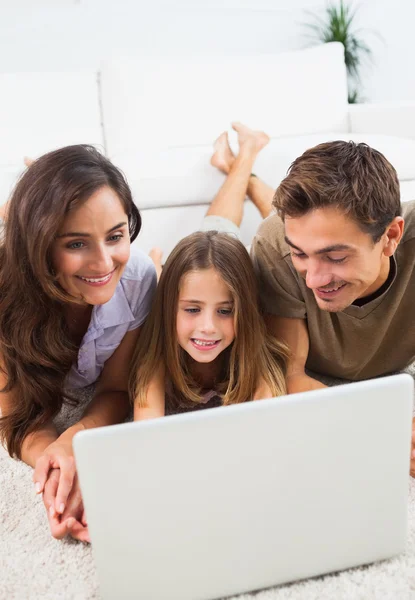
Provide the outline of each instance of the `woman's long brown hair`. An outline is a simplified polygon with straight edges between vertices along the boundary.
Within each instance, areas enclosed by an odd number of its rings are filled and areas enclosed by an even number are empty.
[[[11,456],[20,458],[23,441],[27,435],[49,422],[59,411],[64,401],[74,402],[73,398],[64,394],[64,379],[76,359],[78,347],[70,340],[63,312],[64,303],[74,301],[55,281],[51,255],[52,245],[68,212],[74,209],[102,187],[108,186],[118,195],[128,215],[131,241],[138,235],[141,225],[141,217],[133,202],[129,187],[122,173],[94,147],[86,145],[73,145],[46,154],[34,162],[19,180],[11,196],[3,238],[0,244],[0,351],[1,367],[8,381],[2,391],[11,397],[10,407],[0,421],[0,438]]]
[[[261,378],[267,383],[275,396],[286,393],[285,378],[287,352],[286,347],[267,334],[259,308],[259,301],[256,278],[249,255],[242,243],[231,235],[214,231],[195,233],[181,240],[170,255],[164,266],[150,313],[143,328],[133,361],[131,373],[130,394],[140,406],[146,406],[146,394],[148,386],[157,368],[164,363],[167,380],[173,384],[173,394],[178,406],[190,408],[202,402],[200,387],[192,376],[188,355],[177,343],[176,323],[179,292],[182,279],[190,271],[214,268],[220,275],[230,290],[234,303],[235,338],[230,348],[225,350],[225,360],[221,381],[214,387],[223,396],[223,404],[234,404],[252,399]]]

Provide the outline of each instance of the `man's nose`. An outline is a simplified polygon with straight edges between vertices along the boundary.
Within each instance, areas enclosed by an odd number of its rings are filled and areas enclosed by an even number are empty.
[[[332,275],[331,271],[309,260],[309,264],[307,265],[306,280],[306,284],[310,289],[314,289],[328,285],[332,280]]]

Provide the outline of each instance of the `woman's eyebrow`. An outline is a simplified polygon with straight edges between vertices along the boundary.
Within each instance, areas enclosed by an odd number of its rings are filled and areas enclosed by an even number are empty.
[[[57,238],[72,237],[91,237],[91,234],[83,232],[69,232],[58,235]],[[107,231],[106,234],[107,235],[115,230],[127,225],[127,222],[121,222],[116,225]]]

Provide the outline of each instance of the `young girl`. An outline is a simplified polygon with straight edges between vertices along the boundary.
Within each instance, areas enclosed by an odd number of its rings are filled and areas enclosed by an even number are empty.
[[[137,250],[130,257],[130,243],[140,232],[141,218],[123,174],[93,147],[78,145],[54,151],[36,160],[19,180],[8,205],[4,236],[0,245],[0,438],[11,455],[34,467],[34,480],[37,492],[42,492],[53,536],[60,538],[69,532],[78,539],[87,540],[88,536],[72,451],[72,438],[78,430],[121,422],[129,412],[128,385],[128,366],[149,308],[156,281],[154,266],[148,257]],[[96,382],[95,394],[80,420],[59,435],[52,421],[65,402],[76,402],[74,390],[88,386]]]
[[[243,244],[232,235],[215,231],[199,231],[183,239],[172,252],[164,265],[152,308],[142,333],[141,344],[136,350],[132,368],[131,389],[134,398],[134,420],[163,416],[167,413],[232,404],[284,394],[286,390],[284,374],[287,355],[284,346],[271,338],[266,332],[258,306],[257,284],[250,258]]]

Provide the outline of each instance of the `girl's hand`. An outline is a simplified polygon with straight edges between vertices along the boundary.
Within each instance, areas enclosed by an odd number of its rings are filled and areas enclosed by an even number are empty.
[[[62,436],[46,447],[46,448],[36,462],[33,477],[37,493],[43,492],[51,469],[58,469],[60,473],[58,481],[58,485],[50,484],[48,491],[48,501],[52,501],[55,512],[59,514],[63,514],[67,500],[72,489],[76,472],[75,463],[72,448],[72,441],[66,440]],[[54,482],[56,477],[55,473]]]
[[[273,397],[273,395],[269,386],[265,381],[261,379],[259,382],[254,394],[253,400],[259,400]]]

